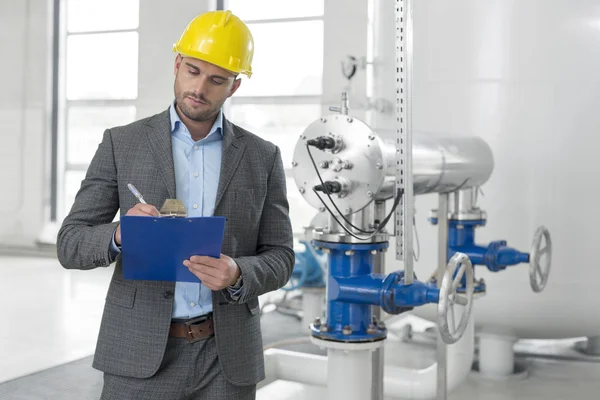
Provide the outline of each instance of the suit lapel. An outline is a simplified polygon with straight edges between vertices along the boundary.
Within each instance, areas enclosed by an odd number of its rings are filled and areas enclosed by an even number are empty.
[[[170,198],[176,199],[176,186],[173,157],[171,137],[171,130],[169,114],[168,108],[166,111],[155,116],[145,123],[149,127],[148,138],[150,147],[159,167],[160,174],[168,191]]]
[[[234,174],[238,167],[246,146],[244,135],[239,129],[234,129],[233,125],[224,117],[223,120],[223,145],[221,166],[220,171],[220,175],[215,206],[215,210],[218,207],[229,184]]]

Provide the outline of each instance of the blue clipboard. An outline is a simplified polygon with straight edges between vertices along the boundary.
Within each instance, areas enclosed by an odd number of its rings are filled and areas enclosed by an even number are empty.
[[[121,216],[120,220],[121,228],[121,252],[124,279],[171,281],[200,282],[199,278],[192,274],[182,262],[194,255],[210,256],[216,258],[220,258],[224,234],[226,217],[174,217]]]

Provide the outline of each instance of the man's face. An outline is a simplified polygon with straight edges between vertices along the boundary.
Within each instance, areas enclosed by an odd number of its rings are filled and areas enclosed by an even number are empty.
[[[178,55],[175,62],[175,81],[174,90],[178,109],[189,119],[200,122],[208,120],[216,115],[228,97],[234,94],[241,82],[233,73],[209,63],[193,58]]]

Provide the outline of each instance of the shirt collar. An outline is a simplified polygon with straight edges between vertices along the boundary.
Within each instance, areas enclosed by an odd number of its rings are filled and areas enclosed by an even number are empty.
[[[172,135],[175,132],[179,126],[179,124],[184,125],[179,116],[175,108],[176,101],[174,100],[169,109],[170,114],[171,132]],[[220,109],[216,119],[211,128],[207,137],[215,133],[216,132],[222,136],[223,128],[223,114],[222,109]]]

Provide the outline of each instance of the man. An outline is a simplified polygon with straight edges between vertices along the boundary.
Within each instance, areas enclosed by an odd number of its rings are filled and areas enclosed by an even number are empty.
[[[251,75],[253,39],[246,25],[227,10],[201,14],[191,22],[175,46],[175,100],[167,111],[125,126],[106,130],[73,205],[58,234],[58,257],[64,268],[89,269],[117,262],[108,291],[93,366],[104,372],[103,400],[151,399],[254,399],[257,383],[265,378],[258,296],[286,285],[293,269],[294,257],[283,166],[278,148],[231,123],[222,115],[221,108],[225,100],[236,92],[240,84],[239,74]],[[222,253],[219,259],[195,256],[183,262],[203,283],[126,280],[123,275],[120,252],[121,235],[119,223],[112,223],[118,209],[127,210],[126,215],[158,216],[158,209],[170,197],[183,201],[189,216],[223,216],[227,218]],[[136,199],[128,189],[128,182],[135,186],[148,204],[136,204]]]

